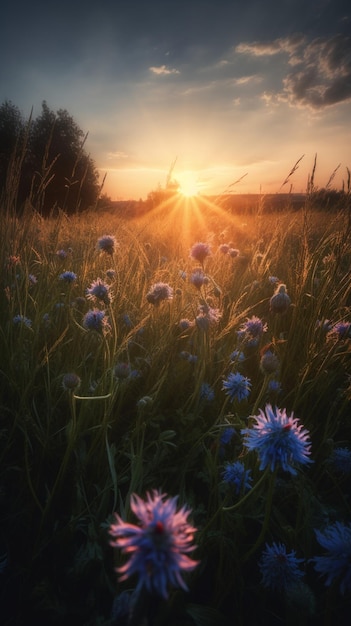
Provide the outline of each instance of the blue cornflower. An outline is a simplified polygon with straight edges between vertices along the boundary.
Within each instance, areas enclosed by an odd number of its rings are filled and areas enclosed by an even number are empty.
[[[351,474],[351,450],[346,447],[336,447],[332,452],[328,461],[335,471],[345,475]]]
[[[59,279],[67,283],[72,283],[76,281],[77,279],[77,275],[72,271],[65,271],[59,275]]]
[[[236,433],[236,431],[234,427],[228,426],[222,432],[220,436],[220,444],[223,446],[229,444]]]
[[[203,382],[200,389],[200,400],[204,401],[205,402],[211,402],[214,400],[215,396],[214,392],[212,388],[207,382]]]
[[[269,392],[278,394],[281,393],[282,389],[281,383],[278,380],[272,379],[268,381],[268,386],[267,388]]]
[[[136,591],[144,587],[150,592],[155,592],[167,599],[169,585],[188,589],[181,575],[183,571],[191,571],[197,566],[198,562],[192,559],[186,554],[195,549],[193,543],[195,528],[189,524],[187,520],[190,510],[185,506],[177,510],[177,497],[170,498],[156,490],[146,493],[146,500],[142,500],[138,495],[132,494],[130,502],[131,510],[138,519],[139,525],[126,523],[116,514],[117,523],[110,525],[110,533],[113,538],[110,545],[121,549],[122,553],[127,555],[129,559],[123,566],[118,568],[121,581],[126,580],[136,573],[139,578]]]
[[[291,300],[287,292],[286,285],[284,284],[278,284],[276,290],[270,300],[270,310],[272,313],[281,314],[285,313],[288,309],[291,303]]]
[[[230,361],[235,362],[235,361],[239,362],[243,362],[245,359],[246,358],[244,352],[243,352],[239,350],[234,350],[229,357],[230,359]]]
[[[238,400],[240,402],[248,397],[250,393],[251,387],[251,382],[249,379],[238,372],[234,373],[230,373],[227,378],[223,383],[222,389],[225,390],[226,395],[230,397],[230,401]]]
[[[236,494],[244,493],[251,489],[252,483],[251,470],[249,469],[247,470],[244,465],[241,461],[235,461],[226,463],[222,476],[224,482],[235,487]]]
[[[169,300],[173,300],[173,290],[167,283],[159,282],[154,284],[153,284],[149,292],[147,293],[146,298],[148,302],[156,306],[159,305],[161,301]]]
[[[101,279],[97,278],[96,280],[92,282],[90,287],[86,289],[87,298],[94,301],[99,300],[103,302],[107,305],[111,303],[112,297],[110,290],[110,286]]]
[[[312,462],[308,457],[310,453],[311,444],[308,439],[308,432],[302,425],[298,425],[298,419],[293,417],[293,413],[289,417],[284,409],[275,408],[273,411],[271,404],[266,404],[265,411],[259,410],[260,414],[254,417],[256,423],[250,428],[243,429],[241,434],[245,435],[244,446],[250,450],[256,450],[260,461],[260,469],[263,470],[268,467],[273,471],[277,466],[294,475],[297,473],[295,466]]]
[[[62,385],[65,391],[72,391],[79,388],[81,381],[80,377],[77,374],[73,373],[68,373],[63,376],[62,383]]]
[[[114,252],[117,245],[116,239],[114,236],[110,235],[104,235],[98,239],[97,246],[98,250],[105,252],[110,255],[112,256]]]
[[[16,325],[22,325],[28,328],[31,328],[32,326],[32,320],[23,315],[19,314],[17,314],[17,315],[13,317],[13,323]]]
[[[316,537],[319,544],[327,551],[325,555],[315,557],[310,561],[314,562],[314,568],[320,575],[326,577],[325,585],[330,586],[333,581],[338,578],[340,584],[339,588],[342,595],[351,588],[351,522],[347,525],[337,521],[325,528],[323,532],[319,530],[315,530]]]
[[[300,570],[299,565],[303,560],[296,557],[296,552],[293,550],[288,554],[285,544],[273,542],[272,546],[267,544],[261,556],[259,563],[259,567],[262,577],[261,583],[264,587],[279,591],[286,590],[296,584],[303,577],[304,573]]]
[[[83,326],[88,330],[94,330],[100,333],[105,333],[110,330],[110,326],[107,319],[105,311],[95,308],[88,311],[85,315],[83,319]]]
[[[240,337],[244,337],[245,339],[252,338],[260,338],[263,333],[267,331],[267,324],[263,322],[260,317],[254,316],[250,317],[252,318],[247,318],[246,322],[244,322],[240,328],[238,333]]]
[[[204,260],[209,256],[211,255],[211,250],[210,245],[206,243],[198,242],[193,245],[190,251],[190,257],[196,260],[200,263],[203,264]]]

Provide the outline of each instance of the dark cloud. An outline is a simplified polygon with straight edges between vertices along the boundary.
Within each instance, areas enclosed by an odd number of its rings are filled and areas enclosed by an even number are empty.
[[[293,57],[294,70],[288,74],[284,80],[284,93],[290,103],[294,105],[305,106],[316,109],[320,109],[346,101],[351,100],[351,37],[343,35],[337,35],[328,39],[318,38],[314,40],[305,47],[300,57]]]

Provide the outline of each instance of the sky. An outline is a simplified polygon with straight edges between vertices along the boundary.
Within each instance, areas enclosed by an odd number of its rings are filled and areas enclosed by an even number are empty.
[[[0,103],[10,99],[27,118],[32,108],[34,116],[40,115],[43,99],[52,110],[66,109],[88,136],[85,146],[105,180],[104,191],[114,200],[146,198],[149,192],[165,184],[173,165],[172,176],[185,191],[193,189],[203,194],[305,192],[317,153],[316,186],[341,188],[351,164],[351,8],[349,0],[101,0],[32,0],[8,1],[2,4],[0,30]]]

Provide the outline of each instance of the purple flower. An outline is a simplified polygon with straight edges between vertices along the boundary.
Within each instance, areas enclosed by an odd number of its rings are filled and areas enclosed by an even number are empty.
[[[131,372],[131,368],[129,364],[125,362],[120,362],[115,365],[114,370],[114,376],[118,379],[126,379],[130,376]]]
[[[293,550],[288,553],[285,545],[281,543],[278,544],[274,542],[271,546],[267,544],[261,556],[259,563],[259,567],[262,577],[262,585],[267,588],[278,591],[286,590],[296,584],[303,577],[304,573],[300,570],[299,565],[303,560],[296,557],[296,552]]]
[[[339,579],[339,588],[342,595],[347,591],[351,591],[351,522],[347,525],[337,521],[325,528],[323,532],[319,530],[315,530],[317,540],[321,547],[325,549],[326,553],[322,556],[315,557],[311,560],[314,564],[315,570],[322,576],[326,576],[325,585],[330,586],[335,579]]]
[[[17,314],[17,315],[13,317],[13,323],[18,326],[24,326],[28,328],[31,328],[32,326],[32,320],[23,315],[19,314]]]
[[[190,276],[190,281],[197,289],[201,289],[201,287],[205,284],[206,280],[205,281],[206,277],[202,269],[196,269]]]
[[[173,298],[173,290],[167,283],[160,282],[153,284],[148,294],[147,292],[146,298],[148,302],[156,306],[159,305],[161,301],[172,300]]]
[[[235,487],[236,494],[244,493],[251,489],[252,483],[251,470],[246,470],[244,464],[240,461],[226,463],[222,476],[224,482]]]
[[[193,324],[192,323],[189,319],[185,318],[184,318],[180,320],[178,325],[179,325],[180,330],[184,331],[187,330],[192,327]]]
[[[98,300],[103,301],[105,305],[109,305],[112,301],[112,297],[110,291],[110,286],[101,279],[97,278],[96,280],[92,282],[90,288],[86,289],[87,298],[94,301]]]
[[[57,257],[61,260],[65,260],[67,257],[67,252],[63,249],[61,249],[56,252]]]
[[[104,334],[110,330],[110,326],[107,319],[105,311],[95,308],[88,311],[85,315],[83,319],[83,325],[85,329],[89,330],[93,330]]]
[[[211,250],[209,244],[200,242],[198,242],[193,245],[190,251],[190,257],[194,259],[200,263],[203,264],[204,260],[211,254]]]
[[[229,252],[230,246],[227,244],[220,244],[219,247],[219,251],[223,254],[227,254]]]
[[[308,431],[298,424],[298,419],[293,417],[293,413],[289,417],[284,409],[275,408],[273,411],[271,404],[267,404],[265,408],[265,412],[260,409],[260,414],[257,416],[253,416],[256,422],[251,428],[247,428],[240,431],[245,435],[244,446],[250,450],[256,450],[260,461],[260,469],[263,470],[268,466],[273,472],[276,467],[281,467],[285,471],[289,472],[294,475],[297,473],[296,466],[302,464],[306,464],[312,462],[308,457],[310,453],[311,444],[308,439]]]
[[[291,299],[287,293],[286,286],[285,284],[279,284],[276,289],[276,290],[270,300],[270,311],[273,313],[281,314],[285,313],[288,309],[291,303]]]
[[[177,497],[168,498],[158,490],[146,493],[146,500],[142,500],[138,495],[132,494],[130,504],[132,512],[138,519],[138,525],[126,523],[116,514],[117,523],[110,525],[110,533],[113,538],[111,545],[121,550],[129,559],[124,565],[118,568],[121,581],[126,580],[136,573],[139,578],[136,591],[144,587],[150,592],[155,592],[167,599],[169,585],[180,587],[187,591],[187,587],[181,575],[183,571],[192,571],[199,563],[186,555],[194,549],[193,543],[195,528],[189,524],[187,520],[190,510],[185,506],[177,510]]]
[[[104,235],[98,239],[97,246],[98,250],[105,252],[110,255],[112,256],[114,252],[117,245],[116,239],[114,236],[110,235]]]
[[[238,249],[234,248],[230,248],[228,252],[229,256],[233,258],[237,258],[239,256],[240,252]]]
[[[62,385],[65,391],[72,391],[80,387],[81,381],[80,377],[77,374],[73,373],[68,373],[63,376],[62,383]]]
[[[327,335],[327,340],[342,341],[340,340],[346,339],[351,337],[351,323],[349,322],[342,321],[333,325],[329,331]]]
[[[263,322],[260,318],[256,316],[252,316],[251,318],[247,318],[247,321],[242,324],[238,332],[239,339],[244,339],[246,342],[250,339],[261,338],[262,334],[267,331],[267,324]]]
[[[336,447],[333,451],[328,461],[335,471],[341,474],[347,475],[351,474],[351,450],[346,447]]]
[[[242,375],[238,372],[234,373],[230,373],[227,378],[223,383],[222,389],[225,390],[226,395],[229,396],[231,402],[237,400],[240,402],[248,397],[250,393],[251,387],[251,381],[247,378]]]
[[[282,389],[281,383],[278,380],[272,379],[268,381],[268,391],[272,393],[278,394],[281,393]]]
[[[110,269],[106,270],[106,276],[111,280],[113,280],[116,276],[116,271],[113,269]]]
[[[260,360],[260,368],[263,374],[267,376],[274,374],[278,371],[280,364],[278,357],[269,349],[265,351]]]
[[[59,275],[59,279],[64,282],[68,283],[72,283],[76,281],[77,279],[77,275],[72,271],[65,271]]]
[[[213,389],[207,382],[203,382],[200,388],[200,400],[204,401],[205,402],[211,402],[214,400],[215,396]]]
[[[32,274],[29,274],[28,276],[28,280],[30,285],[34,285],[37,284],[38,280],[36,276]]]
[[[228,445],[231,441],[234,436],[235,436],[236,432],[235,428],[230,426],[225,428],[221,434],[220,439],[220,444],[223,446]]]

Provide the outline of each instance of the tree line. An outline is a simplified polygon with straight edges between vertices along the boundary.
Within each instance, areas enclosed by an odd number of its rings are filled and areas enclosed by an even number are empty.
[[[8,208],[20,213],[28,203],[44,216],[50,215],[57,207],[69,214],[74,212],[81,211],[96,205],[101,189],[98,172],[94,162],[85,149],[86,136],[67,110],[61,109],[55,112],[43,101],[40,115],[25,120],[18,107],[6,99],[0,106],[0,186],[1,210]]]

